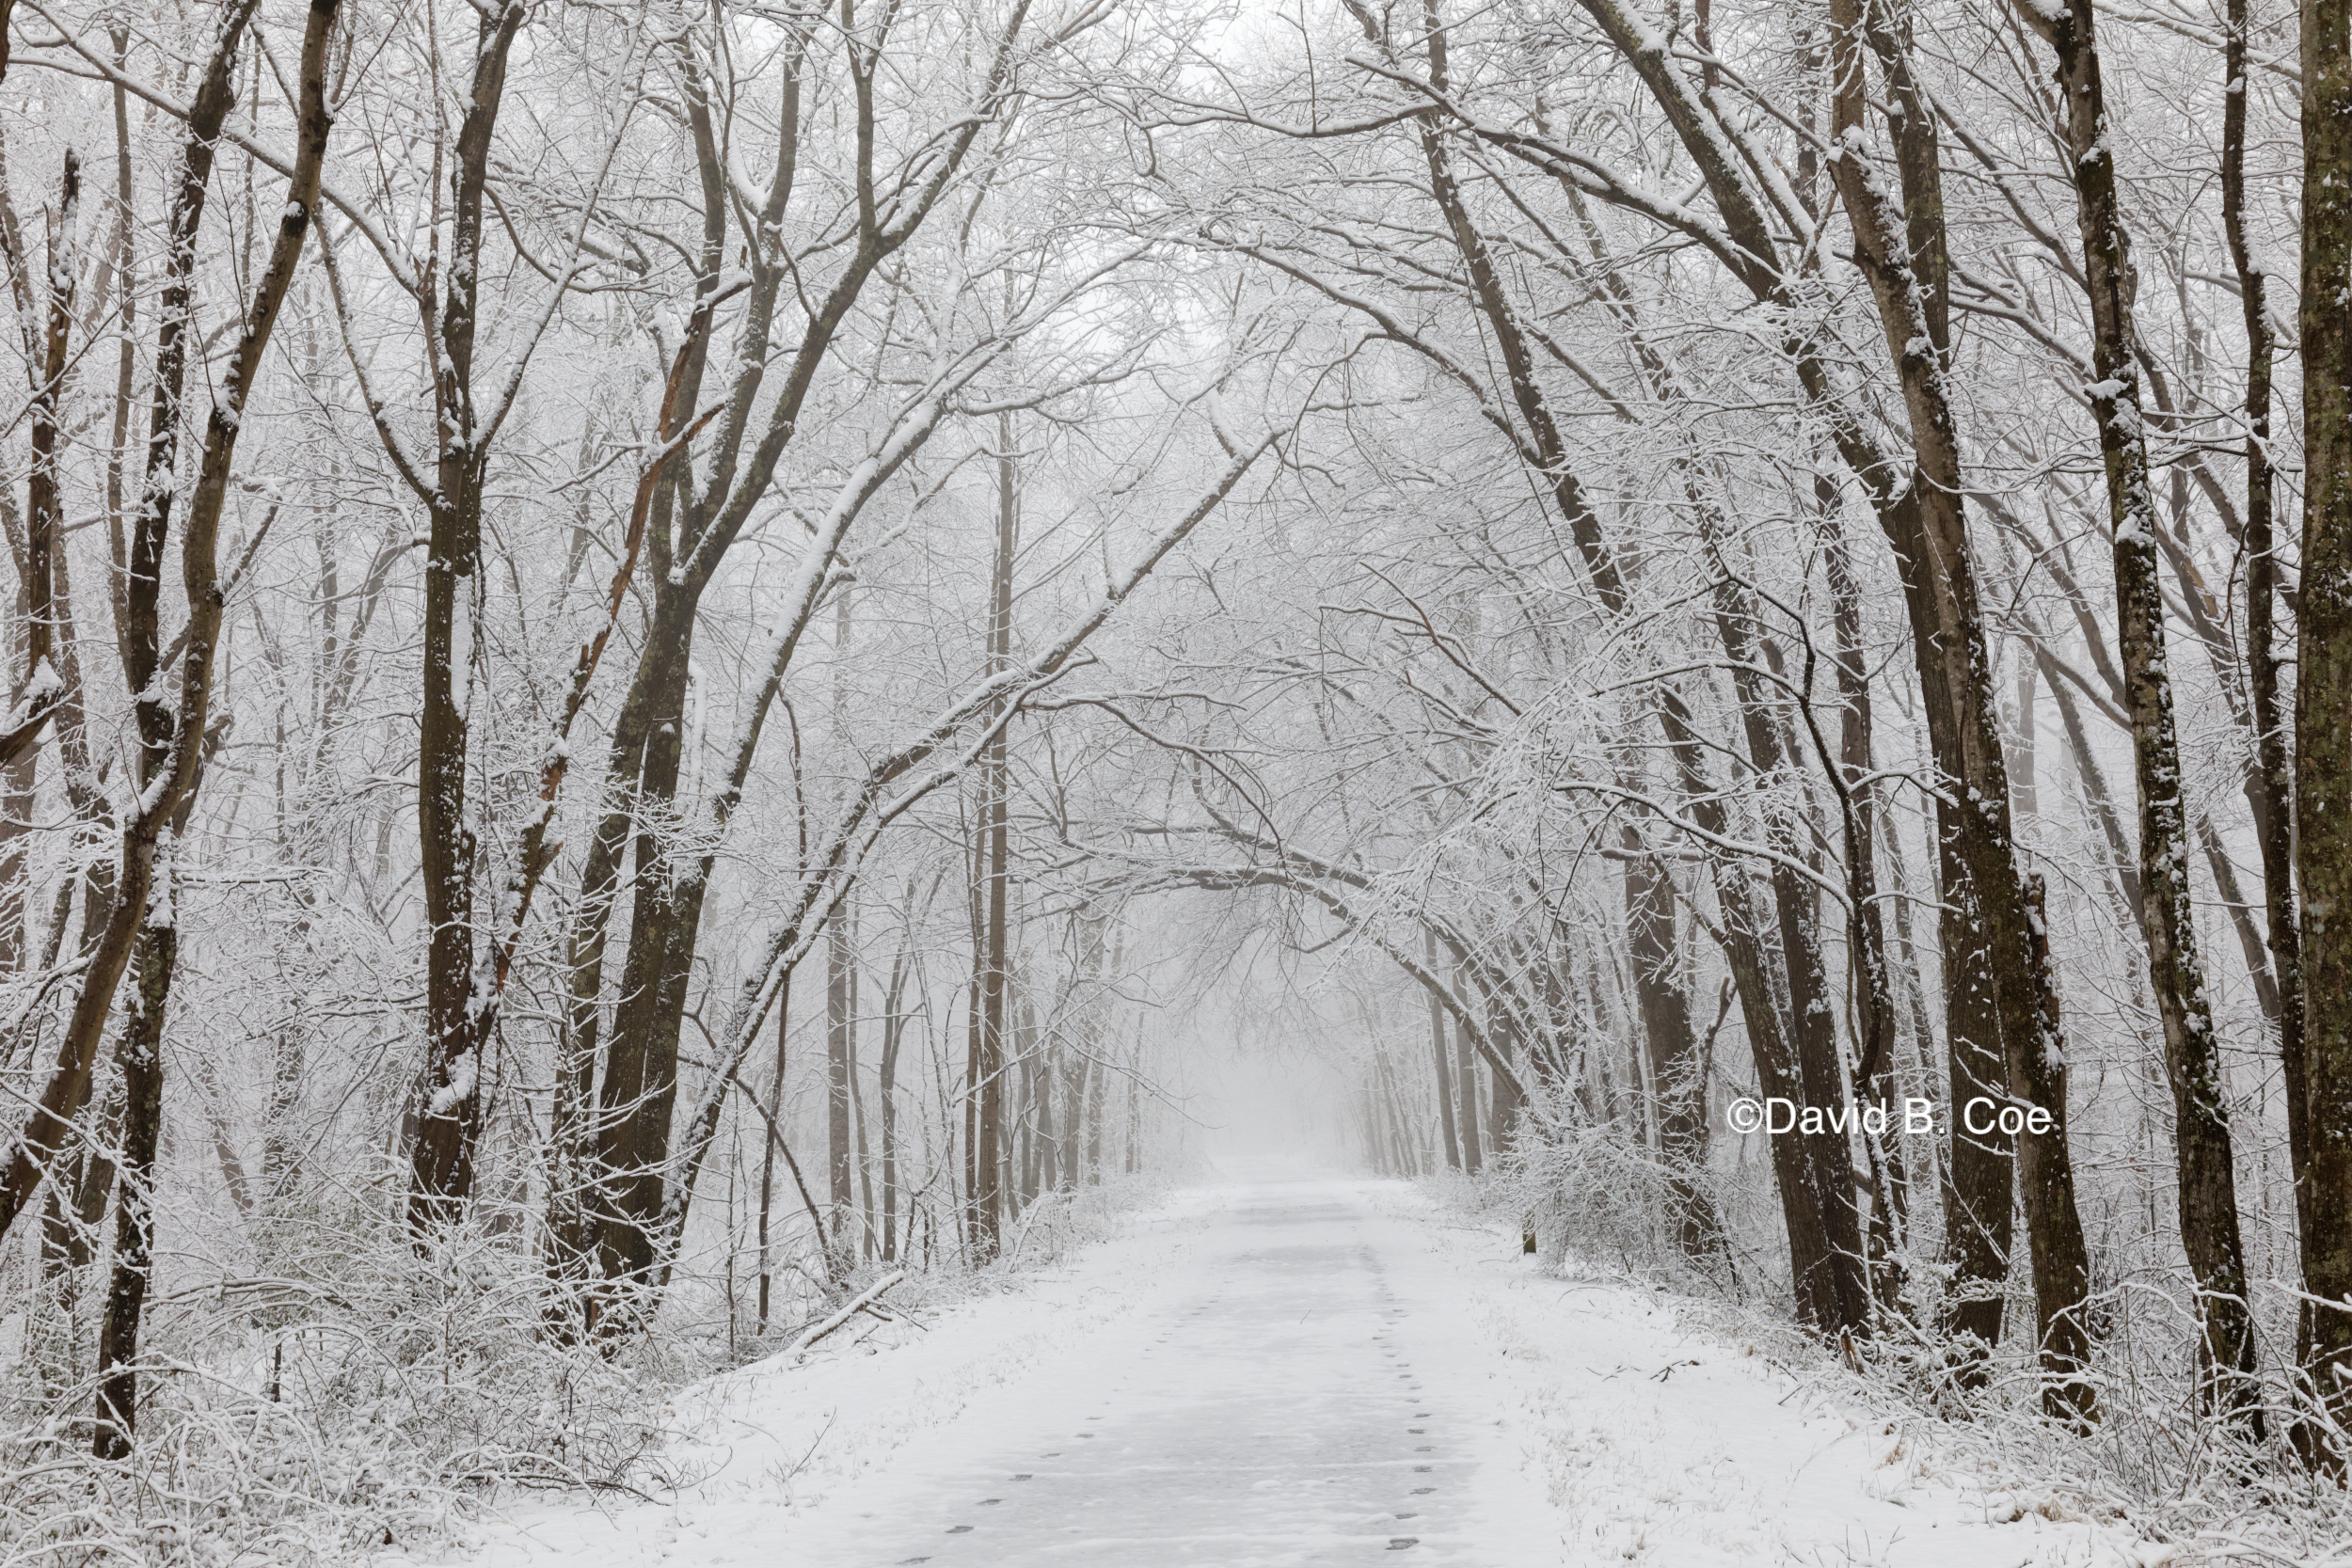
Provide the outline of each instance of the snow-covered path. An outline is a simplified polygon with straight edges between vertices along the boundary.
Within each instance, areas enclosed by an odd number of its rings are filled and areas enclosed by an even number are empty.
[[[1479,1431],[1484,1391],[1456,1389],[1446,1364],[1460,1358],[1445,1277],[1423,1248],[1406,1248],[1348,1183],[1284,1183],[1237,1189],[1193,1244],[1191,1260],[1124,1332],[1043,1367],[947,1441],[908,1457],[902,1476],[928,1502],[861,1520],[863,1542],[842,1542],[842,1563],[963,1565],[1342,1563],[1412,1549],[1418,1561],[1500,1565],[1528,1560],[1506,1549],[1506,1522],[1528,1513],[1475,1497],[1480,1489],[1510,1484],[1517,1467],[1498,1448],[1491,1420]]]
[[[2074,1516],[2047,1484],[2001,1484],[1940,1464],[1934,1427],[1869,1418],[1809,1389],[1746,1346],[1691,1333],[1672,1297],[1629,1286],[1545,1275],[1499,1230],[1451,1224],[1406,1186],[1259,1167],[1230,1185],[1193,1189],[1016,1290],[930,1313],[927,1331],[893,1324],[795,1364],[781,1356],[685,1391],[666,1413],[675,1500],[598,1511],[569,1499],[525,1504],[482,1534],[482,1568],[1248,1568],[1380,1561],[1510,1568],[1599,1565],[1871,1564],[1906,1568],[2143,1568],[2169,1559],[2123,1529]]]

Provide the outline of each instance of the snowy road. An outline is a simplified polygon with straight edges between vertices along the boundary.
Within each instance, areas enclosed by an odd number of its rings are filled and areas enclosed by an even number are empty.
[[[1994,1477],[1956,1464],[1935,1425],[1865,1416],[1820,1372],[1801,1382],[1735,1338],[1693,1332],[1673,1297],[1620,1283],[1545,1275],[1501,1231],[1449,1221],[1406,1186],[1258,1168],[1228,1185],[1188,1190],[1060,1267],[1020,1275],[1013,1289],[929,1312],[927,1330],[893,1324],[795,1364],[780,1356],[684,1391],[664,1414],[675,1500],[601,1510],[570,1498],[521,1504],[479,1534],[479,1568],[1150,1568],[1424,1562],[1471,1568],[1874,1563],[1884,1568],[2148,1568],[2169,1558],[2123,1528],[2074,1513],[2052,1478]]]
[[[1239,1189],[1192,1246],[1193,1259],[1128,1336],[1041,1369],[926,1467],[920,1489],[932,1504],[873,1528],[856,1561],[957,1568],[983,1564],[1258,1565],[1356,1562],[1411,1549],[1417,1561],[1485,1565],[1511,1562],[1472,1505],[1493,1434],[1472,1430],[1479,1409],[1435,1370],[1455,1328],[1444,1309],[1445,1282],[1418,1248],[1402,1257],[1389,1229],[1344,1183],[1284,1184]]]

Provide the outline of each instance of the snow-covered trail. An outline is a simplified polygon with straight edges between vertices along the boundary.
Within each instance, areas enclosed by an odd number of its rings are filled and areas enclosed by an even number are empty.
[[[1489,1565],[1523,1562],[1533,1543],[1505,1539],[1540,1499],[1482,1497],[1515,1484],[1516,1456],[1502,1452],[1481,1390],[1457,1387],[1460,1327],[1450,1309],[1450,1280],[1425,1248],[1399,1244],[1396,1223],[1376,1215],[1352,1183],[1271,1183],[1236,1188],[1190,1246],[1191,1259],[1125,1328],[1057,1360],[898,1463],[897,1480],[923,1500],[855,1519],[849,1535],[814,1560],[956,1568],[1057,1563],[1129,1565],[1345,1563],[1413,1549],[1416,1561]]]
[[[1408,1187],[1258,1165],[1132,1218],[1124,1234],[991,1294],[827,1345],[801,1365],[780,1356],[683,1391],[665,1413],[673,1498],[599,1510],[569,1498],[523,1503],[479,1535],[482,1568],[1248,1568],[1380,1561],[1510,1568],[1601,1565],[1877,1564],[1886,1568],[2148,1568],[2169,1557],[2122,1528],[2072,1513],[2051,1479],[2002,1481],[1950,1466],[1934,1425],[1869,1418],[1736,1342],[1692,1331],[1685,1310],[1663,1291],[1545,1275],[1501,1230],[1449,1222]]]

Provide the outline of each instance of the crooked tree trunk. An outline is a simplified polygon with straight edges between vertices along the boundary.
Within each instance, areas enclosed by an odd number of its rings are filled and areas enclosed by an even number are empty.
[[[1834,1111],[1847,1103],[1826,965],[1821,953],[1815,891],[1786,859],[1774,863],[1769,875],[1788,995],[1788,1021],[1802,1104]],[[1858,1333],[1867,1329],[1871,1307],[1849,1138],[1824,1123],[1817,1132],[1800,1132],[1827,1251],[1819,1300],[1830,1311],[1820,1323]],[[1789,770],[1790,758],[1758,670],[1760,659],[1755,608],[1720,559],[1719,518],[1704,505],[1699,511],[1717,566],[1711,590],[1717,631],[1732,673],[1749,759],[1759,777],[1770,780]],[[1791,859],[1807,853],[1809,825],[1766,804],[1767,838]],[[1849,868],[1868,875],[1860,841],[1849,835]]]
[[[153,1253],[152,1196],[163,1117],[162,1036],[178,952],[171,870],[157,864],[162,838],[184,832],[210,752],[220,739],[207,729],[222,610],[216,562],[217,535],[240,430],[280,308],[301,262],[331,126],[326,86],[327,47],[337,22],[338,0],[310,0],[299,60],[296,158],[273,247],[245,313],[243,331],[211,413],[183,546],[183,578],[189,611],[179,711],[172,715],[140,684],[142,801],[125,834],[121,885],[92,960],[84,1004],[110,960],[103,990],[109,998],[136,942],[137,999],[119,1049],[124,1082],[124,1131],[116,1244],[100,1344],[94,1452],[103,1459],[129,1453],[136,1424],[138,1339]],[[158,605],[153,578],[126,585],[124,667],[161,687]],[[140,517],[144,560],[160,556],[161,509],[151,503]],[[158,405],[177,415],[177,388],[167,399],[159,386]],[[104,1024],[103,1007],[87,1020],[94,1033]],[[151,891],[160,878],[164,897],[151,910]],[[231,35],[215,63],[225,65],[235,45]],[[196,228],[193,212],[184,233],[192,243]]]
[[[842,270],[807,300],[808,310],[789,352],[771,352],[779,309],[812,281],[783,243],[802,149],[803,83],[818,29],[799,24],[785,31],[776,161],[758,210],[747,213],[740,259],[750,275],[736,364],[703,474],[664,492],[661,520],[647,542],[656,603],[607,769],[610,782],[629,788],[636,816],[651,822],[678,812],[679,742],[691,640],[701,599],[775,480],[818,374],[867,284],[936,211],[976,139],[1009,102],[1014,54],[1029,8],[1017,0],[995,40],[977,103],[925,152],[930,162],[896,206],[877,186],[875,86],[895,12],[882,12],[843,43],[857,151],[854,229],[835,236]],[[655,837],[640,834],[633,868],[627,959],[606,1053],[596,1159],[602,1180],[598,1255],[607,1278],[652,1281],[667,1267],[659,1255],[677,1163],[699,1168],[683,1151],[708,1132],[701,1124],[674,1129],[677,1053],[710,863],[676,864]],[[707,84],[681,43],[685,119],[695,148],[704,233],[693,269],[698,302],[724,298],[729,214],[736,210]],[[582,875],[581,926],[573,933],[575,1013],[594,1008],[626,823],[607,820]],[[781,639],[760,716],[797,645],[798,627]],[[685,407],[697,407],[706,357],[699,343],[692,347]],[[781,386],[757,420],[755,417],[771,362],[781,368]],[[821,540],[815,584],[821,589],[840,541]],[[752,759],[740,751],[728,805]],[[882,467],[885,479],[913,449],[902,448]]]
[[[274,327],[308,237],[329,130],[324,81],[326,42],[337,12],[337,0],[310,0],[300,66],[296,159],[271,250],[256,283],[207,421],[182,543],[182,582],[189,618],[181,637],[177,708],[171,705],[161,625],[161,571],[177,474],[177,451],[195,254],[215,141],[233,102],[234,54],[252,8],[241,5],[225,13],[184,143],[170,223],[148,478],[125,587],[126,630],[122,654],[139,735],[140,796],[122,832],[119,880],[89,955],[83,986],[58,1040],[56,1059],[0,1180],[0,1235],[24,1210],[84,1102],[115,994],[147,922],[162,840],[197,791],[204,759],[223,610],[217,564],[218,531],[240,434]]]

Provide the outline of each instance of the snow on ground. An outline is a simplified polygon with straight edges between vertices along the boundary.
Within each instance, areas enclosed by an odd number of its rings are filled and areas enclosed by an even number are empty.
[[[1565,1564],[1884,1564],[1896,1568],[2151,1568],[2164,1550],[1939,1467],[1918,1430],[1839,1409],[1745,1346],[1708,1338],[1680,1322],[1673,1299],[1633,1287],[1547,1276],[1502,1232],[1453,1223],[1406,1186],[1256,1166],[1131,1218],[1123,1234],[1004,1294],[981,1298],[790,1361],[781,1356],[685,1390],[666,1412],[675,1501],[589,1504],[569,1497],[517,1503],[481,1528],[468,1560],[482,1568],[881,1567],[884,1564],[1252,1568],[1383,1560],[1507,1568]]]

